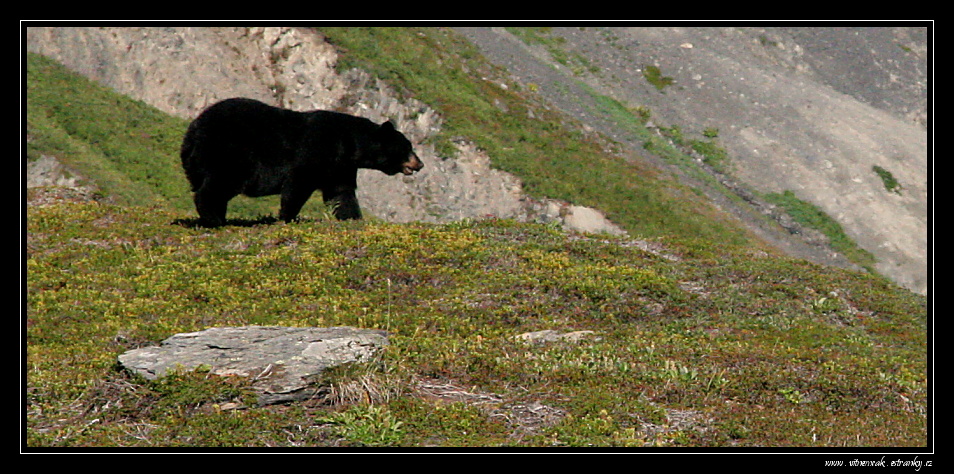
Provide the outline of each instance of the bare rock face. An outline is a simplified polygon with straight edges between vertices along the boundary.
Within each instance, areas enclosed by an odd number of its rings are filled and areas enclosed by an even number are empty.
[[[60,162],[53,157],[46,155],[41,155],[39,159],[34,162],[29,163],[27,169],[28,174],[27,179],[28,187],[58,186],[69,187],[75,187],[78,185],[76,177],[71,174]]]
[[[249,377],[253,379],[252,387],[258,395],[258,405],[263,405],[307,399],[321,391],[323,387],[312,385],[313,381],[325,370],[348,363],[367,361],[389,343],[385,331],[345,327],[311,328],[246,326],[211,328],[203,331],[173,335],[156,346],[131,350],[119,356],[119,363],[123,368],[151,380],[159,378],[175,370],[191,370],[207,366],[214,375]]]

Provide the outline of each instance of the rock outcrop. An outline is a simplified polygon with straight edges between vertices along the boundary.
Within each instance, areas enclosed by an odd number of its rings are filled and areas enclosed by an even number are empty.
[[[207,368],[213,375],[247,377],[252,380],[251,388],[256,392],[258,405],[264,405],[308,399],[316,396],[329,388],[313,384],[327,369],[350,363],[370,361],[388,342],[385,331],[346,327],[312,328],[247,326],[243,327],[219,327],[191,333],[176,334],[166,339],[158,346],[135,349],[120,355],[118,361],[123,368],[151,380],[157,379],[177,370],[191,371],[200,368]]]

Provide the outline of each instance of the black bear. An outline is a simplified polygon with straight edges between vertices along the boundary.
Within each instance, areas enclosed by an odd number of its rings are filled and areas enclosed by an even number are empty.
[[[388,121],[379,125],[367,119],[336,112],[320,110],[301,112],[274,107],[252,99],[234,98],[216,103],[204,110],[189,126],[181,147],[182,164],[194,195],[194,201],[202,226],[224,225],[228,202],[239,194],[253,197],[281,194],[280,220],[293,221],[313,192],[319,189],[337,219],[361,219],[361,211],[355,195],[357,168],[377,169],[389,175],[401,173],[409,176],[423,167],[409,140]]]

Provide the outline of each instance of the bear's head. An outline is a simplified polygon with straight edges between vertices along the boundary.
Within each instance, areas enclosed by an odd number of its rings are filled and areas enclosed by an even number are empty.
[[[371,157],[372,162],[370,168],[377,169],[389,175],[400,173],[410,175],[423,168],[423,164],[414,151],[411,143],[401,132],[397,131],[391,122],[387,121],[376,130],[376,156]]]

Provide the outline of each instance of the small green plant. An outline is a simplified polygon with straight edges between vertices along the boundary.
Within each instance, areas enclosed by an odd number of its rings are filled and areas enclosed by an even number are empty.
[[[726,369],[723,370],[717,373],[713,373],[708,379],[704,388],[706,393],[716,393],[720,392],[729,385],[730,382],[724,376],[726,372]]]
[[[686,140],[681,128],[677,125],[674,125],[670,127],[660,127],[659,130],[661,134],[667,137],[675,144],[680,146],[685,144]]]
[[[633,114],[638,117],[640,122],[645,126],[651,118],[652,113],[650,107],[639,105],[631,109]]]
[[[373,405],[359,405],[339,414],[322,419],[321,421],[337,425],[335,431],[349,442],[361,446],[391,446],[399,444],[404,439],[404,433],[402,427],[404,423],[396,419],[386,407]]]
[[[219,402],[241,398],[244,392],[242,386],[248,382],[237,377],[231,378],[213,376],[209,374],[211,368],[207,366],[201,366],[192,371],[179,369],[164,377],[151,381],[147,385],[161,397],[158,405],[179,407],[186,406],[195,406],[205,403]]]
[[[772,40],[771,40],[765,35],[760,35],[758,39],[759,39],[760,44],[767,47],[768,46],[777,47],[779,46],[779,42]]]
[[[551,439],[551,444],[562,446],[594,446],[593,440],[599,440],[604,445],[623,447],[641,447],[650,444],[640,436],[635,428],[621,428],[617,420],[606,410],[601,410],[597,413],[589,414],[578,417],[570,417],[552,430]]]
[[[884,168],[877,165],[873,165],[872,169],[881,179],[886,190],[901,195],[902,186],[894,177],[892,173]]]
[[[804,396],[801,392],[796,389],[790,388],[783,388],[778,390],[779,395],[780,394],[789,402],[796,405],[805,401]]]
[[[811,305],[814,311],[819,314],[830,314],[838,311],[842,308],[836,299],[825,297],[820,297],[820,298],[813,300]]]
[[[710,166],[721,172],[725,172],[727,163],[729,158],[728,154],[725,149],[720,146],[713,138],[709,140],[691,140],[690,143],[691,148],[701,155],[704,162]]]
[[[698,376],[698,372],[696,369],[692,369],[684,365],[681,365],[672,360],[666,360],[662,371],[664,378],[671,382],[688,383],[695,381]]]
[[[689,147],[696,153],[701,156],[702,161],[716,170],[723,173],[727,172],[727,165],[729,158],[727,151],[719,145],[715,139],[718,135],[718,130],[710,127],[703,130],[702,135],[709,139],[705,140],[688,138],[679,126],[675,125],[670,127],[661,127],[658,129],[661,134],[671,140],[674,145],[681,148]]]
[[[646,80],[660,91],[663,91],[664,88],[675,83],[673,77],[663,76],[659,67],[652,65],[645,65],[642,72]]]

